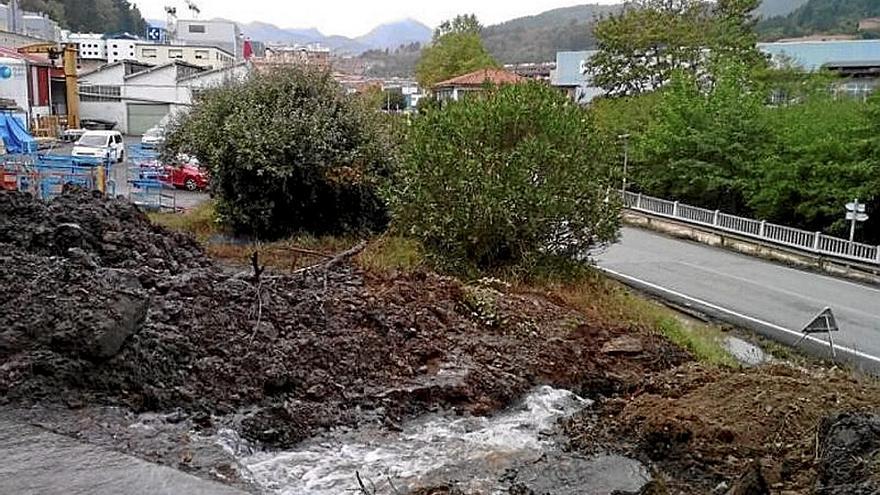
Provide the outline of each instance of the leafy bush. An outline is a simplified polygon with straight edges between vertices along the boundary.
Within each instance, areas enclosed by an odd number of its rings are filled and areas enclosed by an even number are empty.
[[[461,271],[522,267],[546,254],[581,255],[594,243],[615,239],[619,224],[617,196],[610,189],[609,171],[594,158],[593,130],[586,113],[552,88],[535,83],[508,86],[427,112],[415,119],[403,150],[402,162],[388,195],[397,227],[405,234],[421,240],[431,256],[448,268]]]
[[[264,238],[277,238],[300,231],[320,235],[383,229],[387,221],[386,208],[376,192],[379,179],[388,173],[390,158],[387,140],[382,136],[378,112],[346,94],[327,72],[304,68],[296,68],[256,74],[243,82],[205,91],[191,112],[174,125],[167,148],[169,153],[186,152],[194,155],[209,169],[219,219],[236,231]]]

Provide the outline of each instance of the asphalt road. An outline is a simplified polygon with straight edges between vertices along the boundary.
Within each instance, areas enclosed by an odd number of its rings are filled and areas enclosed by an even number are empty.
[[[171,468],[154,464],[123,454],[81,442],[28,425],[22,424],[0,417],[0,478],[0,493],[23,495],[139,495],[144,494],[167,495],[180,494],[203,495],[245,495],[240,491],[217,483],[204,480]]]
[[[799,270],[740,254],[635,228],[624,227],[621,241],[596,256],[599,267],[611,271],[624,281],[672,299],[684,300],[698,309],[708,308],[730,320],[777,331],[774,337],[784,342],[794,342],[802,328],[825,307],[831,307],[841,330],[833,335],[835,343],[872,356],[880,357],[880,289],[832,277]]]

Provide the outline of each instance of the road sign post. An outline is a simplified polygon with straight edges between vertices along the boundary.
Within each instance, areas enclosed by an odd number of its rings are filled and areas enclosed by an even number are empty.
[[[857,222],[865,222],[870,218],[866,213],[866,205],[859,203],[859,199],[854,199],[853,202],[845,204],[846,212],[846,218],[850,223],[850,231],[849,242],[854,242],[856,226]]]
[[[840,330],[835,317],[831,308],[826,307],[805,326],[802,331],[803,335],[793,347],[797,348],[812,334],[823,333],[827,333],[831,350],[832,358],[836,358],[836,353],[833,340],[833,333]]]

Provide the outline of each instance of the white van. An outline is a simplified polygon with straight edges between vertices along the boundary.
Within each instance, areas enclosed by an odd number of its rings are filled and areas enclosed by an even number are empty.
[[[72,156],[77,157],[100,158],[110,159],[119,162],[124,161],[125,155],[125,147],[121,133],[118,131],[86,131],[76,142],[72,152]]]

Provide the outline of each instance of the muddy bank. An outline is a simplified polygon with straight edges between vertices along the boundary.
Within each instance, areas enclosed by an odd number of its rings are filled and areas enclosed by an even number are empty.
[[[737,370],[723,370],[690,364],[648,378],[635,395],[600,400],[593,408],[570,419],[564,426],[575,450],[586,452],[608,449],[636,457],[654,466],[664,480],[668,493],[698,494],[715,493],[749,494],[776,493],[792,494],[813,493],[877,493],[873,491],[857,491],[853,487],[877,486],[869,479],[867,466],[877,466],[880,437],[875,414],[880,408],[880,388],[873,379],[860,380],[841,370],[797,369],[783,365]]]
[[[429,273],[382,278],[366,274],[350,265],[296,275],[266,272],[258,282],[249,271],[215,265],[192,239],[152,225],[140,211],[125,202],[102,199],[75,190],[46,205],[16,193],[0,193],[0,251],[5,269],[0,272],[0,403],[11,409],[37,404],[70,407],[118,406],[136,413],[176,414],[196,431],[215,432],[219,422],[228,423],[250,441],[273,447],[287,447],[333,427],[372,424],[394,429],[405,419],[439,408],[482,415],[502,408],[536,385],[549,384],[588,394],[625,392],[634,389],[646,374],[688,361],[688,355],[639,327],[594,325],[578,313],[534,294],[519,294],[492,283],[468,285]],[[174,463],[173,456],[159,456],[157,460]]]

